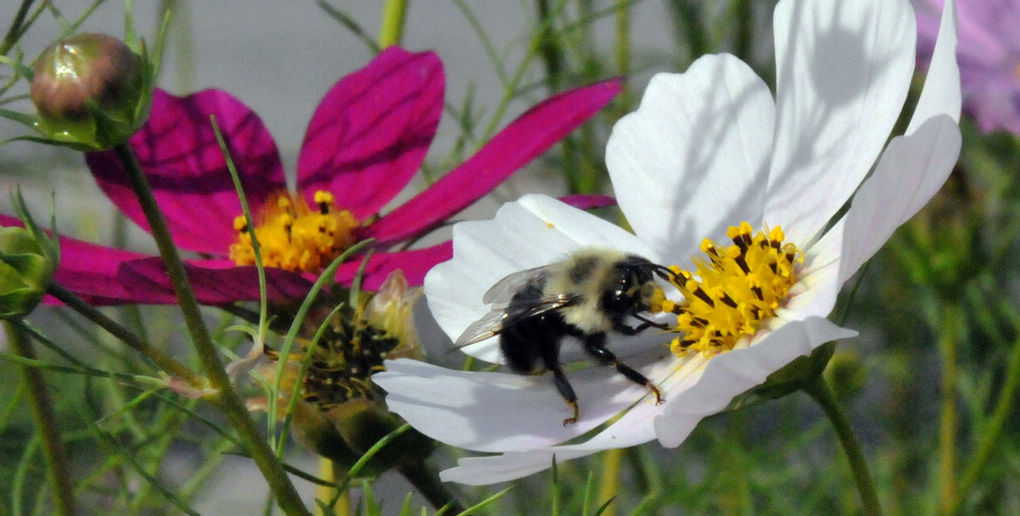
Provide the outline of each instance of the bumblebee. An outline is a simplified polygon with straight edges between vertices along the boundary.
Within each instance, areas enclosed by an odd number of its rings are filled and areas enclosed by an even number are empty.
[[[658,388],[641,373],[621,362],[606,347],[608,332],[635,335],[650,327],[668,329],[665,325],[654,322],[640,314],[650,310],[656,292],[661,292],[655,282],[656,277],[669,281],[674,272],[642,257],[613,250],[588,247],[574,252],[566,260],[510,274],[491,287],[483,297],[483,302],[494,306],[490,312],[467,328],[454,344],[461,348],[498,335],[501,352],[510,370],[523,374],[537,374],[551,370],[557,389],[572,411],[572,415],[563,421],[564,425],[575,423],[580,416],[577,397],[559,362],[560,346],[565,337],[577,338],[587,355],[606,366],[611,366],[631,381],[647,387],[656,397],[656,404],[664,401]],[[630,318],[639,322],[635,327],[628,324]]]

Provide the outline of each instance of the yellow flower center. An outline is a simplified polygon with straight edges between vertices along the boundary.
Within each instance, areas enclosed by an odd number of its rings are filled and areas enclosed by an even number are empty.
[[[255,234],[259,243],[263,265],[294,271],[320,271],[356,241],[355,231],[360,223],[349,211],[336,208],[332,193],[318,190],[313,197],[317,210],[311,209],[300,195],[293,195],[283,192],[273,194],[266,204],[264,210],[256,220]],[[234,219],[234,227],[238,234],[238,241],[230,246],[229,257],[238,265],[255,265],[255,256],[250,232],[243,215]]]
[[[755,234],[749,223],[743,221],[739,227],[729,227],[727,234],[734,244],[724,248],[706,238],[700,248],[705,256],[692,259],[697,270],[693,273],[675,266],[669,267],[676,274],[675,285],[685,297],[683,303],[663,302],[663,310],[677,313],[677,325],[674,331],[683,335],[672,340],[671,351],[680,358],[690,353],[700,353],[707,357],[732,349],[742,337],[754,335],[760,328],[762,323],[773,316],[797,280],[797,265],[803,262],[803,253],[796,245],[783,241],[785,237],[780,227]]]

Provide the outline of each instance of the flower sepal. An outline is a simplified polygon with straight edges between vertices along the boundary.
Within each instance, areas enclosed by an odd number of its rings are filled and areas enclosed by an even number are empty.
[[[824,372],[835,351],[835,342],[829,342],[820,346],[809,355],[798,357],[782,368],[769,375],[765,382],[733,398],[726,410],[734,410],[765,401],[778,399],[800,390]]]

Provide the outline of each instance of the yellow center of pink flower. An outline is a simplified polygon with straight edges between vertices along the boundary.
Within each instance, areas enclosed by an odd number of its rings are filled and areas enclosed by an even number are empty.
[[[792,243],[784,242],[784,234],[780,227],[755,234],[749,223],[743,221],[739,227],[729,227],[727,234],[734,245],[723,247],[706,238],[700,247],[705,256],[692,259],[697,270],[693,273],[675,266],[669,267],[677,275],[674,284],[686,298],[681,304],[664,300],[662,310],[677,313],[677,325],[673,331],[684,335],[674,339],[670,349],[678,358],[694,352],[709,356],[731,350],[741,338],[755,334],[766,320],[774,316],[797,279],[797,265],[803,262],[803,252]]]
[[[263,265],[294,271],[318,272],[357,241],[355,232],[361,223],[348,211],[337,209],[332,193],[318,190],[314,196],[315,210],[308,206],[303,197],[283,192],[273,194],[264,206],[263,212],[256,219],[255,234],[259,244]],[[229,257],[238,265],[255,265],[255,255],[250,231],[243,215],[234,219],[234,227],[238,235],[237,242],[230,246]]]

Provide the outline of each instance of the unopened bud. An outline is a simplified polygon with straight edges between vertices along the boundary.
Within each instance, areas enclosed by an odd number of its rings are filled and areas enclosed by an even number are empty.
[[[397,269],[389,274],[378,291],[369,302],[365,317],[368,323],[373,327],[383,331],[387,336],[397,339],[397,345],[386,354],[386,359],[405,358],[423,359],[424,355],[418,336],[413,317],[414,305],[423,293],[420,287],[410,288],[401,270]]]
[[[5,318],[21,317],[31,312],[43,298],[52,279],[56,266],[53,260],[55,253],[52,248],[54,244],[42,235],[43,243],[38,238],[41,234],[22,227],[1,227],[0,232],[0,319]]]
[[[30,94],[40,116],[43,131],[55,139],[82,144],[90,148],[103,149],[123,142],[135,132],[140,123],[138,119],[145,110],[142,105],[146,81],[143,60],[118,39],[102,34],[82,33],[58,42],[43,52],[36,64]]]

